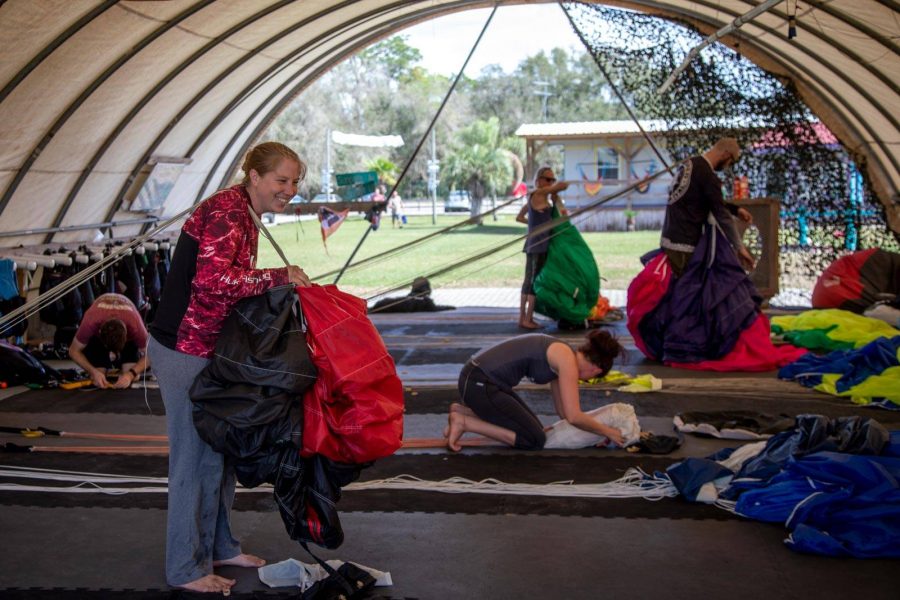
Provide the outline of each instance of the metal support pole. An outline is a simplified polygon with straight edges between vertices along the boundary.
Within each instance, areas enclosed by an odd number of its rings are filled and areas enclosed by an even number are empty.
[[[323,191],[326,195],[326,200],[331,203],[332,199],[331,172],[332,171],[331,164],[331,130],[329,127],[326,131],[326,158],[325,169],[323,175],[323,184],[324,188]]]
[[[785,0],[767,0],[746,13],[735,18],[732,22],[708,37],[702,42],[690,50],[682,62],[670,75],[657,91],[662,94],[672,85],[677,77],[704,48],[737,29],[757,16],[765,12],[784,1]]]
[[[439,164],[436,158],[436,148],[435,129],[432,127],[431,136],[431,159],[428,164],[429,186],[431,194],[432,208],[432,224],[436,225],[436,213],[437,191],[438,181],[437,177],[439,170]]]

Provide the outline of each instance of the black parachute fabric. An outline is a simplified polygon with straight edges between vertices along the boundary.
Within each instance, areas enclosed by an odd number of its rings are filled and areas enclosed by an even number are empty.
[[[0,340],[0,380],[8,385],[18,385],[27,383],[44,385],[53,382],[57,382],[62,378],[59,372],[44,363],[30,354],[22,348]]]
[[[84,308],[82,294],[77,288],[71,290],[59,298],[40,309],[40,317],[43,322],[61,327],[77,327],[83,317]],[[39,290],[41,295],[61,284],[74,273],[74,269],[70,267],[57,266],[53,268],[45,268],[42,275]]]
[[[795,422],[794,417],[785,414],[773,415],[750,410],[726,410],[724,411],[692,411],[676,414],[673,420],[676,429],[681,432],[698,434],[727,439],[762,439],[793,428]]]
[[[596,305],[600,291],[600,277],[598,268],[592,252],[577,229],[568,220],[555,226],[550,241],[546,263],[535,280],[534,289],[536,300],[535,311],[556,320],[564,320],[574,323],[583,322],[589,315],[592,308]],[[553,210],[553,219],[560,217],[555,206]]]
[[[301,458],[303,409],[303,392],[316,381],[316,369],[309,356],[297,298],[293,286],[283,286],[238,302],[225,322],[217,342],[214,356],[191,387],[194,423],[200,437],[232,462],[239,482],[247,488],[270,482],[285,526],[292,539],[334,548],[343,542],[343,533],[335,504],[340,497],[340,488],[358,477],[359,465],[338,465],[321,456]]]
[[[302,427],[301,393],[315,381],[315,368],[309,359],[304,332],[294,308],[296,301],[293,286],[281,286],[262,295],[244,299],[238,302],[225,322],[217,342],[214,356],[195,381],[190,392],[194,407],[194,422],[200,436],[217,451],[237,459],[238,477],[244,485],[257,485],[266,479],[266,470],[275,468],[275,458],[270,450],[275,447],[293,446],[299,450]]]

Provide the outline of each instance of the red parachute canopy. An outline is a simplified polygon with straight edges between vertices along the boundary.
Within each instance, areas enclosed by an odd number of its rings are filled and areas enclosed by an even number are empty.
[[[338,290],[334,285],[297,287],[303,313],[308,326],[307,339],[311,357],[318,370],[317,382],[304,394],[303,455],[321,454],[332,460],[343,463],[364,463],[393,454],[402,444],[404,402],[402,384],[396,372],[394,363],[376,329],[367,316],[367,307],[364,300]]]

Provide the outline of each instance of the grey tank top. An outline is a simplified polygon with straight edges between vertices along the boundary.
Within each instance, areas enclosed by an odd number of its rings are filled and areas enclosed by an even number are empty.
[[[527,334],[507,340],[474,355],[470,361],[481,369],[496,385],[505,386],[511,389],[526,377],[539,385],[558,379],[558,375],[552,371],[547,360],[547,350],[550,345],[561,340],[545,334]]]

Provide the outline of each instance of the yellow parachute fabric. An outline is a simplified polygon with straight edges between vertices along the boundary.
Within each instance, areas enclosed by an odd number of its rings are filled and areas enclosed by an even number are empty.
[[[859,348],[880,337],[891,338],[900,334],[899,330],[880,320],[866,317],[848,311],[837,309],[809,310],[795,316],[785,315],[771,317],[771,323],[780,327],[785,331],[810,330],[824,330],[832,327],[826,334],[828,338],[840,342],[848,342],[853,344],[854,348]]]

